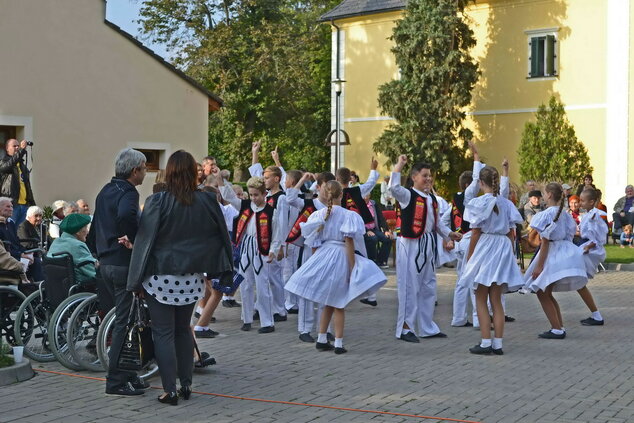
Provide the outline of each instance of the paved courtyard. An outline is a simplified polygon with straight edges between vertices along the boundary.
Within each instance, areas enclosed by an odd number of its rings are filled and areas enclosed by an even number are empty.
[[[394,413],[382,414],[282,403],[261,402],[195,393],[190,401],[181,401],[176,408],[156,402],[160,390],[149,390],[145,396],[132,398],[105,397],[103,381],[40,372],[30,381],[0,389],[0,422],[153,422],[172,421],[195,422],[408,422],[412,421],[541,422],[598,422],[621,423],[634,421],[634,396],[632,314],[634,275],[631,271],[602,273],[589,285],[607,322],[605,327],[584,327],[578,322],[589,314],[576,292],[558,294],[568,335],[564,341],[538,339],[537,334],[549,328],[535,296],[514,294],[507,297],[507,312],[518,319],[505,327],[504,356],[473,356],[466,350],[480,340],[479,332],[471,328],[453,328],[449,326],[455,273],[447,268],[439,273],[437,321],[449,338],[424,340],[418,345],[394,339],[394,325],[397,307],[394,274],[390,273],[389,284],[379,293],[379,306],[374,308],[354,302],[347,311],[345,345],[350,352],[340,356],[315,350],[314,345],[298,342],[296,328],[296,315],[277,325],[273,334],[240,331],[239,309],[218,308],[214,329],[222,332],[218,338],[200,341],[201,349],[212,352],[219,364],[194,375],[194,391],[250,398]],[[56,363],[34,364],[35,369],[68,372]],[[82,372],[83,376],[102,378],[105,374]],[[160,387],[160,379],[153,378],[151,384]]]

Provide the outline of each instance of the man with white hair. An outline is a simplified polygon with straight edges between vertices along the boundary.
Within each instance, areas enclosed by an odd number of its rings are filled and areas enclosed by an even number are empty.
[[[37,258],[31,253],[25,253],[26,249],[21,245],[17,231],[17,227],[12,218],[13,212],[13,202],[11,198],[5,197],[0,197],[0,239],[4,244],[8,252],[17,260],[23,259],[27,261],[29,266],[27,276],[30,280],[38,282],[44,279],[41,259]]]
[[[57,239],[60,235],[60,231],[59,226],[65,216],[64,211],[67,207],[68,203],[62,200],[56,200],[52,205],[52,212],[53,216],[49,225],[49,234],[52,239]]]
[[[618,200],[614,207],[614,212],[613,216],[614,226],[613,230],[616,232],[620,232],[622,227],[629,224],[634,226],[634,185],[626,185],[625,192],[626,195]]]
[[[143,153],[127,147],[119,152],[115,161],[115,176],[102,189],[96,199],[94,214],[87,242],[91,250],[96,253],[100,264],[101,276],[104,281],[104,285],[110,292],[111,297],[115,299],[116,317],[112,334],[111,347],[109,351],[109,366],[106,381],[106,394],[127,396],[143,394],[148,385],[133,372],[123,370],[118,368],[119,355],[125,338],[126,326],[133,297],[126,289],[131,253],[131,247],[135,240],[139,221],[139,194],[135,186],[141,185],[146,175],[146,158]]]

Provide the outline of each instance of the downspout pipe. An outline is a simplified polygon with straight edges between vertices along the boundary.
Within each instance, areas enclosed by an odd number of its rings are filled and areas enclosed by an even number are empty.
[[[340,98],[341,92],[336,92],[336,97],[335,110],[336,114],[335,119],[335,152],[334,169],[335,173],[339,167],[340,133]],[[338,82],[340,79],[340,34],[341,30],[339,26],[335,24],[334,18],[330,20],[331,26],[336,27],[336,76],[335,78]]]

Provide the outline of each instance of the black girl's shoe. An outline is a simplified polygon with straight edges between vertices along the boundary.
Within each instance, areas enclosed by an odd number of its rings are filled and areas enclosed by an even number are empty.
[[[487,347],[481,347],[480,344],[477,344],[473,347],[469,348],[469,351],[473,354],[482,355],[486,355],[491,354],[493,350],[491,346]]]
[[[192,392],[191,386],[182,386],[179,390],[178,392],[179,396],[183,398],[185,400],[189,400],[190,397]]]
[[[345,348],[341,347],[335,347],[334,349],[334,353],[338,355],[346,353],[348,351]]]
[[[178,396],[176,392],[169,392],[171,393],[166,393],[158,397],[158,401],[162,403],[169,404],[174,406],[178,405]]]

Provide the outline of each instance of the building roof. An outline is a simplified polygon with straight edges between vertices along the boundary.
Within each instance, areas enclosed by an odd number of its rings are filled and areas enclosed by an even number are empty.
[[[204,94],[209,98],[209,105],[211,110],[217,110],[223,106],[223,101],[220,97],[208,90],[201,84],[178,69],[158,55],[152,50],[148,48],[130,34],[125,31],[115,24],[105,19],[104,23],[111,28],[136,45],[141,49],[151,56],[161,64]]]
[[[323,22],[332,20],[385,12],[401,10],[405,8],[407,0],[343,0],[340,4],[320,17],[319,21]]]

